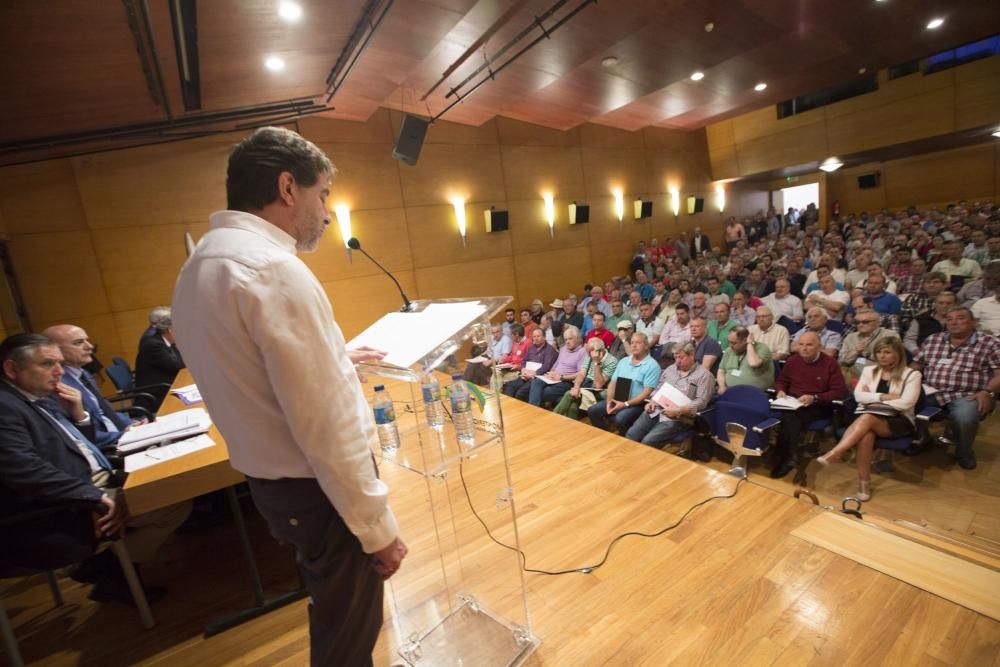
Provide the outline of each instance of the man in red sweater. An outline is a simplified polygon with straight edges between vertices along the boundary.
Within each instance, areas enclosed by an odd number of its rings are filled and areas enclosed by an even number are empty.
[[[599,338],[604,342],[606,347],[610,348],[614,341],[615,335],[604,326],[605,322],[605,317],[602,312],[598,311],[592,315],[593,324],[593,328],[587,333],[585,342],[589,342],[589,340],[595,337]]]
[[[778,398],[796,397],[803,405],[795,410],[781,410],[778,415],[782,423],[778,440],[779,461],[771,473],[771,478],[781,478],[797,467],[802,433],[807,425],[813,421],[829,417],[832,411],[832,401],[845,398],[847,391],[845,381],[835,358],[822,353],[820,339],[814,332],[807,332],[800,337],[798,343],[798,353],[790,357],[781,372],[775,384]]]

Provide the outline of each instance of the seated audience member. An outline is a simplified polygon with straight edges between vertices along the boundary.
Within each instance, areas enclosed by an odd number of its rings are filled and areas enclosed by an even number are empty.
[[[756,268],[750,271],[749,278],[739,286],[739,291],[743,292],[752,297],[763,298],[768,294],[767,286],[769,285],[762,270]]]
[[[789,282],[790,286],[790,293],[800,299],[805,296],[804,287],[806,279],[806,275],[802,271],[801,262],[797,259],[793,258],[788,260],[787,267],[786,278]]]
[[[624,303],[619,299],[611,301],[612,312],[612,316],[606,319],[605,324],[606,328],[611,331],[615,331],[619,322],[623,320],[630,319],[624,311]]]
[[[898,315],[901,311],[901,303],[898,297],[885,289],[885,277],[881,274],[872,274],[868,278],[864,292],[864,296],[869,300],[874,310],[881,314],[887,314]]]
[[[962,256],[963,248],[962,241],[952,240],[946,243],[944,247],[944,258],[933,266],[932,271],[939,272],[946,274],[950,280],[954,276],[965,278],[967,282],[979,278],[982,269],[977,261]]]
[[[625,312],[626,317],[634,323],[636,321],[640,318],[640,308],[642,304],[642,298],[638,291],[632,290],[629,294],[629,299],[626,305]]]
[[[652,346],[655,346],[660,336],[663,326],[663,324],[654,316],[652,303],[643,303],[640,308],[640,317],[634,323],[636,332],[644,334],[648,341],[652,341]]]
[[[501,324],[503,335],[510,336],[511,325],[516,324],[516,311],[512,308],[507,308],[505,311],[505,319]]]
[[[483,386],[488,385],[493,372],[493,365],[499,360],[510,354],[512,349],[512,342],[511,337],[503,333],[502,325],[494,323],[491,327],[490,353],[485,360],[477,362],[474,361],[467,363],[463,376],[464,380]]]
[[[529,309],[532,321],[537,325],[540,324],[542,316],[544,315],[544,306],[543,301],[539,298],[535,298],[532,302]]]
[[[518,391],[517,398],[528,401],[532,405],[541,406],[545,403],[556,403],[572,385],[587,356],[579,330],[574,327],[566,326],[563,333],[564,345],[558,352],[554,363],[546,371],[537,373],[526,386]]]
[[[531,335],[531,343],[522,359],[520,374],[518,378],[504,383],[502,391],[505,395],[515,397],[521,400],[527,400],[530,383],[538,375],[543,375],[551,369],[556,360],[558,354],[554,348],[546,343],[543,332],[536,328]],[[527,368],[535,363],[539,364],[538,368]]]
[[[63,357],[63,371],[62,382],[80,392],[84,408],[90,416],[94,432],[91,439],[102,451],[109,452],[113,451],[119,439],[132,422],[128,416],[118,413],[113,407],[101,394],[92,376],[83,368],[93,360],[92,355],[94,348],[85,330],[77,326],[66,324],[48,327],[42,334],[58,345]]]
[[[976,301],[972,307],[971,311],[977,322],[977,327],[980,332],[994,336],[1000,335],[1000,300],[998,300],[998,294],[994,293],[993,295],[982,298]]]
[[[900,314],[900,323],[904,330],[909,327],[910,323],[916,318],[930,314],[933,309],[936,298],[947,286],[948,278],[942,272],[931,272],[924,277],[921,291],[911,292],[902,303]]]
[[[553,323],[558,322],[563,309],[564,303],[563,299],[555,298],[549,305],[549,310],[545,313]]]
[[[701,318],[707,320],[712,314],[707,305],[706,295],[702,291],[693,292],[690,308],[691,319]]]
[[[151,328],[141,338],[135,365],[135,382],[137,387],[150,387],[143,392],[154,397],[151,405],[148,400],[137,400],[136,404],[154,413],[158,410],[178,372],[186,367],[175,342],[170,308],[157,306],[150,314]]]
[[[730,316],[742,326],[749,327],[756,323],[756,312],[747,305],[747,298],[745,294],[741,292],[735,292],[731,301],[731,309]]]
[[[562,326],[566,325],[570,325],[580,329],[583,324],[583,313],[577,310],[575,301],[571,299],[567,299],[563,301],[561,312],[556,321]],[[560,336],[561,334],[561,327],[560,328]]]
[[[717,375],[718,393],[723,394],[729,386],[742,385],[751,385],[763,390],[774,387],[774,366],[769,348],[762,343],[754,341],[747,328],[739,326],[728,332],[728,348],[724,351]]]
[[[672,406],[665,408],[653,401],[646,403],[645,408],[639,413],[625,434],[628,439],[655,447],[662,447],[675,435],[690,428],[698,412],[706,407],[714,394],[715,385],[711,374],[695,361],[693,344],[685,343],[674,349],[675,363],[669,366],[660,373],[652,394],[664,384],[668,384],[687,396],[691,402],[687,406],[681,407]]]
[[[598,402],[589,408],[588,415],[592,424],[598,428],[607,429],[609,418],[621,433],[625,433],[643,410],[643,403],[652,393],[657,384],[660,373],[659,364],[649,354],[649,341],[643,333],[635,332],[630,339],[631,355],[618,362],[607,391],[606,399]],[[625,400],[615,399],[617,386],[626,382],[630,385]]]
[[[896,296],[897,290],[897,285],[883,270],[880,264],[872,261],[867,268],[868,277],[860,287],[863,292],[867,292],[871,278],[877,275],[882,277],[883,283],[883,291]],[[855,285],[855,290],[859,287]]]
[[[764,305],[756,309],[757,323],[749,327],[751,337],[756,341],[765,344],[771,352],[773,360],[785,360],[789,355],[790,349],[790,338],[788,330],[783,326],[776,323],[773,314],[769,308]]]
[[[877,437],[897,438],[915,435],[915,418],[914,409],[921,392],[921,373],[907,367],[905,353],[898,338],[885,338],[876,344],[874,349],[876,364],[865,369],[853,392],[861,412],[847,429],[836,446],[825,455],[816,459],[823,467],[839,459],[853,447],[857,447],[857,467],[859,482],[858,499],[864,501],[871,499],[870,469]]]
[[[703,366],[714,375],[718,366],[718,362],[722,355],[722,350],[718,342],[707,336],[707,324],[705,320],[699,318],[697,319],[692,319],[690,324],[691,340],[695,347],[695,357],[697,362]]]
[[[648,278],[646,274],[643,270],[638,270],[634,273],[636,281],[635,286],[635,290],[638,291],[643,301],[646,302],[651,301],[655,294],[655,288]]]
[[[576,418],[580,409],[587,410],[596,402],[595,396],[603,397],[603,393],[611,379],[618,362],[617,358],[610,353],[600,338],[593,338],[586,343],[587,358],[577,375],[572,386],[560,400],[561,405],[568,400],[576,407],[568,408],[566,412],[561,412],[557,407],[556,412]],[[584,401],[584,389],[590,390],[589,395],[593,400]]]
[[[973,448],[980,421],[993,409],[996,392],[1000,391],[1000,344],[995,337],[976,332],[975,318],[969,309],[957,305],[947,313],[947,331],[932,335],[923,343],[911,366],[922,371],[924,384],[938,390],[927,398],[946,410],[950,425],[957,437],[956,456],[961,467],[970,470],[975,468],[977,464]]]
[[[593,327],[593,317],[595,313],[599,312],[595,304],[592,302],[587,304],[584,314],[583,323],[581,330],[581,335],[584,339]]]
[[[864,368],[875,364],[874,357],[874,346],[880,339],[898,337],[894,331],[881,326],[881,319],[878,313],[868,308],[862,308],[856,312],[854,320],[857,330],[848,334],[844,339],[837,357],[839,364],[844,368],[844,372],[854,378],[859,378]]]
[[[835,289],[845,291],[844,282],[847,274],[842,269],[836,268],[833,258],[829,255],[823,255],[820,262],[816,268],[808,274],[804,287],[803,293],[808,294],[815,290],[820,289],[820,280],[826,275],[832,275],[834,278]]]
[[[681,292],[677,289],[672,289],[669,293],[666,301],[661,304],[656,317],[660,324],[662,333],[662,328],[675,314],[677,306],[683,303]]]
[[[989,260],[989,250],[987,244],[986,232],[981,229],[976,229],[971,232],[969,243],[963,248],[963,256],[974,260],[982,266],[985,266]]]
[[[1000,262],[985,265],[981,276],[975,280],[968,282],[962,286],[958,293],[958,297],[959,305],[971,308],[974,303],[979,300],[986,297],[991,296],[996,293],[996,289],[1000,281]]]
[[[926,312],[911,320],[903,340],[904,348],[912,354],[916,355],[924,341],[932,335],[946,330],[947,316],[948,311],[957,304],[954,293],[947,291],[941,291],[935,299],[932,311]]]
[[[820,339],[822,352],[836,358],[843,340],[841,334],[827,328],[828,318],[825,311],[819,307],[813,307],[806,313],[806,325],[792,336],[790,348],[793,354],[798,351],[798,341],[805,332],[813,331]]]
[[[589,295],[582,300],[577,309],[586,313],[587,304],[594,303],[595,307],[607,317],[611,316],[612,314],[609,302],[605,299],[605,295],[602,287],[594,285],[589,291]]]
[[[190,503],[183,503],[130,518],[120,488],[120,480],[101,450],[88,438],[93,435],[94,417],[84,409],[81,393],[61,382],[63,356],[57,344],[39,334],[16,334],[0,342],[0,361],[4,382],[0,384],[0,519],[6,519],[66,504],[66,510],[19,526],[15,539],[10,535],[0,543],[0,560],[16,566],[46,569],[74,559],[84,562],[71,575],[78,581],[95,584],[89,598],[99,602],[117,601],[132,604],[133,600],[114,554],[109,549],[98,552],[98,541],[121,536],[133,560],[140,564],[149,561],[190,512]],[[162,589],[147,589],[147,598],[154,601],[163,595]]]
[[[546,313],[541,319],[538,328],[542,330],[547,343],[552,346],[558,348],[558,336],[556,336],[552,323],[552,319]]]
[[[724,303],[717,303],[714,307],[714,316],[712,320],[707,323],[707,335],[718,343],[723,351],[728,347],[728,333],[740,324],[730,317],[730,308],[728,304]]]
[[[778,320],[783,316],[794,321],[801,321],[803,317],[802,301],[797,297],[790,293],[790,282],[786,279],[780,279],[775,282],[775,292],[763,298],[763,304],[768,307]]]
[[[502,366],[518,370],[522,367],[525,354],[531,345],[531,340],[525,336],[523,327],[516,323],[510,326],[510,349],[508,353],[497,358],[497,363]]]
[[[895,275],[897,286],[897,294],[901,299],[906,295],[910,295],[919,292],[923,290],[923,283],[927,275],[927,266],[925,260],[919,257],[914,257],[909,261],[910,269],[909,274],[902,276]]]
[[[790,356],[775,383],[778,398],[789,396],[797,398],[803,406],[795,410],[777,410],[781,424],[778,440],[779,459],[770,476],[775,479],[783,477],[798,466],[800,449],[805,428],[810,422],[831,416],[833,408],[833,401],[842,399],[847,394],[844,378],[836,362],[832,357],[821,352],[819,336],[809,331],[799,339],[799,353]]]
[[[719,303],[724,303],[728,305],[730,302],[730,297],[721,291],[721,283],[717,277],[712,276],[707,279],[706,285],[707,289],[706,299],[706,303],[709,307],[713,307]]]
[[[661,351],[661,359],[672,359],[672,348],[679,344],[691,341],[690,318],[690,310],[687,304],[681,303],[676,306],[674,317],[667,321],[662,330],[658,341]]]
[[[532,333],[537,326],[535,322],[532,319],[530,310],[525,308],[519,311],[519,322],[524,328],[526,337],[531,338]]]
[[[618,360],[622,359],[630,354],[630,339],[633,332],[634,324],[629,320],[622,320],[617,327],[616,336],[615,340],[609,350],[610,354]]]
[[[614,343],[614,334],[604,326],[605,318],[603,314],[599,311],[592,314],[592,320],[593,326],[587,333],[585,337],[585,342],[595,337],[599,338],[607,347]]]
[[[820,278],[817,289],[809,293],[805,300],[805,308],[821,307],[830,319],[842,321],[850,302],[850,296],[847,292],[837,288],[833,277],[828,273]]]

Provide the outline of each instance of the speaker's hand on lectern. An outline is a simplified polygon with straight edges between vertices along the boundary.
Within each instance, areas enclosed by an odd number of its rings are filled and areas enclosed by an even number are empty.
[[[385,352],[366,346],[359,346],[358,348],[346,351],[353,365],[363,361],[377,361],[382,359],[386,356]]]
[[[397,537],[389,545],[378,551],[372,554],[372,561],[374,569],[386,580],[394,575],[398,571],[402,561],[408,552],[406,545]]]

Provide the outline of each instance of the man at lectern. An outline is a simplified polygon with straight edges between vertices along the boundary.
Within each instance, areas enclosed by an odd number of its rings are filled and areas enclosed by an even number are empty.
[[[353,364],[383,356],[369,349],[349,352],[322,285],[295,253],[315,250],[331,219],[326,203],[335,169],[321,149],[288,129],[259,128],[234,148],[229,157],[226,185],[229,209],[211,214],[210,227],[181,271],[174,293],[174,330],[205,403],[228,446],[232,467],[247,475],[253,499],[277,539],[295,545],[298,564],[312,601],[309,610],[311,659],[313,665],[368,664],[382,623],[383,581],[397,572],[407,551],[387,500],[387,486],[379,479],[369,447],[374,425]]]

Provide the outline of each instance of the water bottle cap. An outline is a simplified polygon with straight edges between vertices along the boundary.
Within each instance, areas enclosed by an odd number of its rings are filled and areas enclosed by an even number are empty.
[[[463,379],[463,375],[461,374],[454,374],[451,376],[453,380],[461,380]]]
[[[375,385],[374,387],[374,391],[376,392],[383,391],[384,389],[384,385]]]

